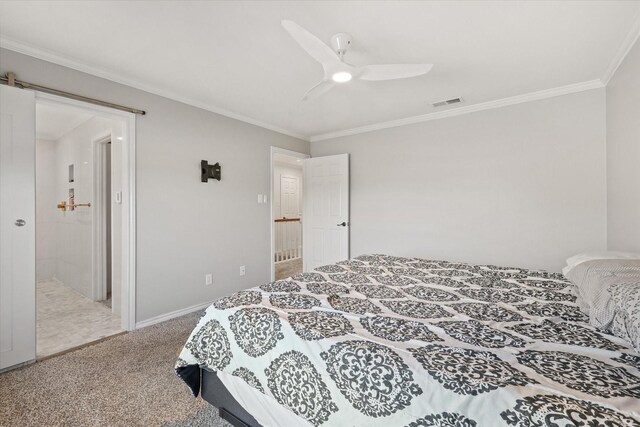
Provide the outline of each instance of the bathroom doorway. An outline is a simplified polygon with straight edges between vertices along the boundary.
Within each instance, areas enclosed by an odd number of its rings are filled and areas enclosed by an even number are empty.
[[[103,115],[92,109],[58,103],[36,101],[36,358],[41,359],[123,332],[120,271],[121,243],[122,209],[117,202],[122,184],[121,144],[125,137],[126,121]]]

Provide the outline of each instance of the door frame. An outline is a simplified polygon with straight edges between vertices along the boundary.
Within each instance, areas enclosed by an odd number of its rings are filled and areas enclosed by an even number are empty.
[[[276,153],[283,154],[302,159],[307,159],[311,157],[311,155],[274,146],[270,146],[270,201],[269,205],[270,211],[269,215],[270,219],[270,237],[271,241],[270,250],[270,280],[275,281],[275,233],[273,209],[274,205],[274,156]],[[305,195],[303,192],[303,207],[304,205],[304,199]],[[304,209],[303,211],[303,217],[304,215]]]
[[[70,106],[87,110],[98,116],[122,121],[124,125],[122,136],[122,171],[123,175],[122,186],[122,244],[121,251],[122,267],[121,278],[122,286],[121,293],[123,308],[121,312],[121,324],[123,329],[130,331],[136,329],[136,273],[137,269],[136,256],[136,116],[132,113],[46,93],[35,91],[36,104],[44,104],[56,106]],[[95,230],[93,239],[94,255],[97,242]],[[94,212],[94,222],[96,217]]]
[[[94,183],[93,189],[94,197],[93,204],[94,208],[93,213],[93,239],[92,243],[93,249],[93,276],[92,296],[94,301],[100,301],[106,299],[107,293],[106,244],[108,237],[106,234],[106,221],[107,217],[105,200],[106,196],[106,154],[105,156],[106,145],[111,142],[113,136],[110,131],[92,139],[94,171],[93,175]]]

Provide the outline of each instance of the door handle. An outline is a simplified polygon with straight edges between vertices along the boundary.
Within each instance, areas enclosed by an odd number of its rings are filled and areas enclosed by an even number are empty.
[[[14,224],[16,225],[14,226],[20,227],[24,226],[26,223],[27,222],[23,219],[17,219]]]
[[[342,222],[342,223],[337,224],[337,226],[342,226],[344,227],[348,225],[346,222]]]

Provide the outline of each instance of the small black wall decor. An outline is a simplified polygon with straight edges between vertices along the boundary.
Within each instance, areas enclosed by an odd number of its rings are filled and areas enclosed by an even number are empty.
[[[219,181],[221,180],[221,167],[219,163],[216,163],[210,166],[207,160],[201,160],[201,182],[208,182],[209,179],[215,179]]]

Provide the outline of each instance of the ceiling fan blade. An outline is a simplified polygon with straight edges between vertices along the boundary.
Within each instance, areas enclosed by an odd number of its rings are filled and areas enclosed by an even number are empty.
[[[371,65],[360,67],[361,73],[358,78],[365,80],[376,81],[399,79],[413,77],[425,74],[433,67],[433,64],[387,64],[383,65]]]
[[[334,87],[335,83],[328,80],[324,80],[319,83],[310,89],[304,96],[302,100],[303,101],[311,100],[320,96],[327,92]]]
[[[340,60],[336,53],[328,46],[315,36],[292,21],[288,20],[282,20],[281,23],[284,28],[305,51],[318,62],[322,64],[329,62],[335,62]]]

